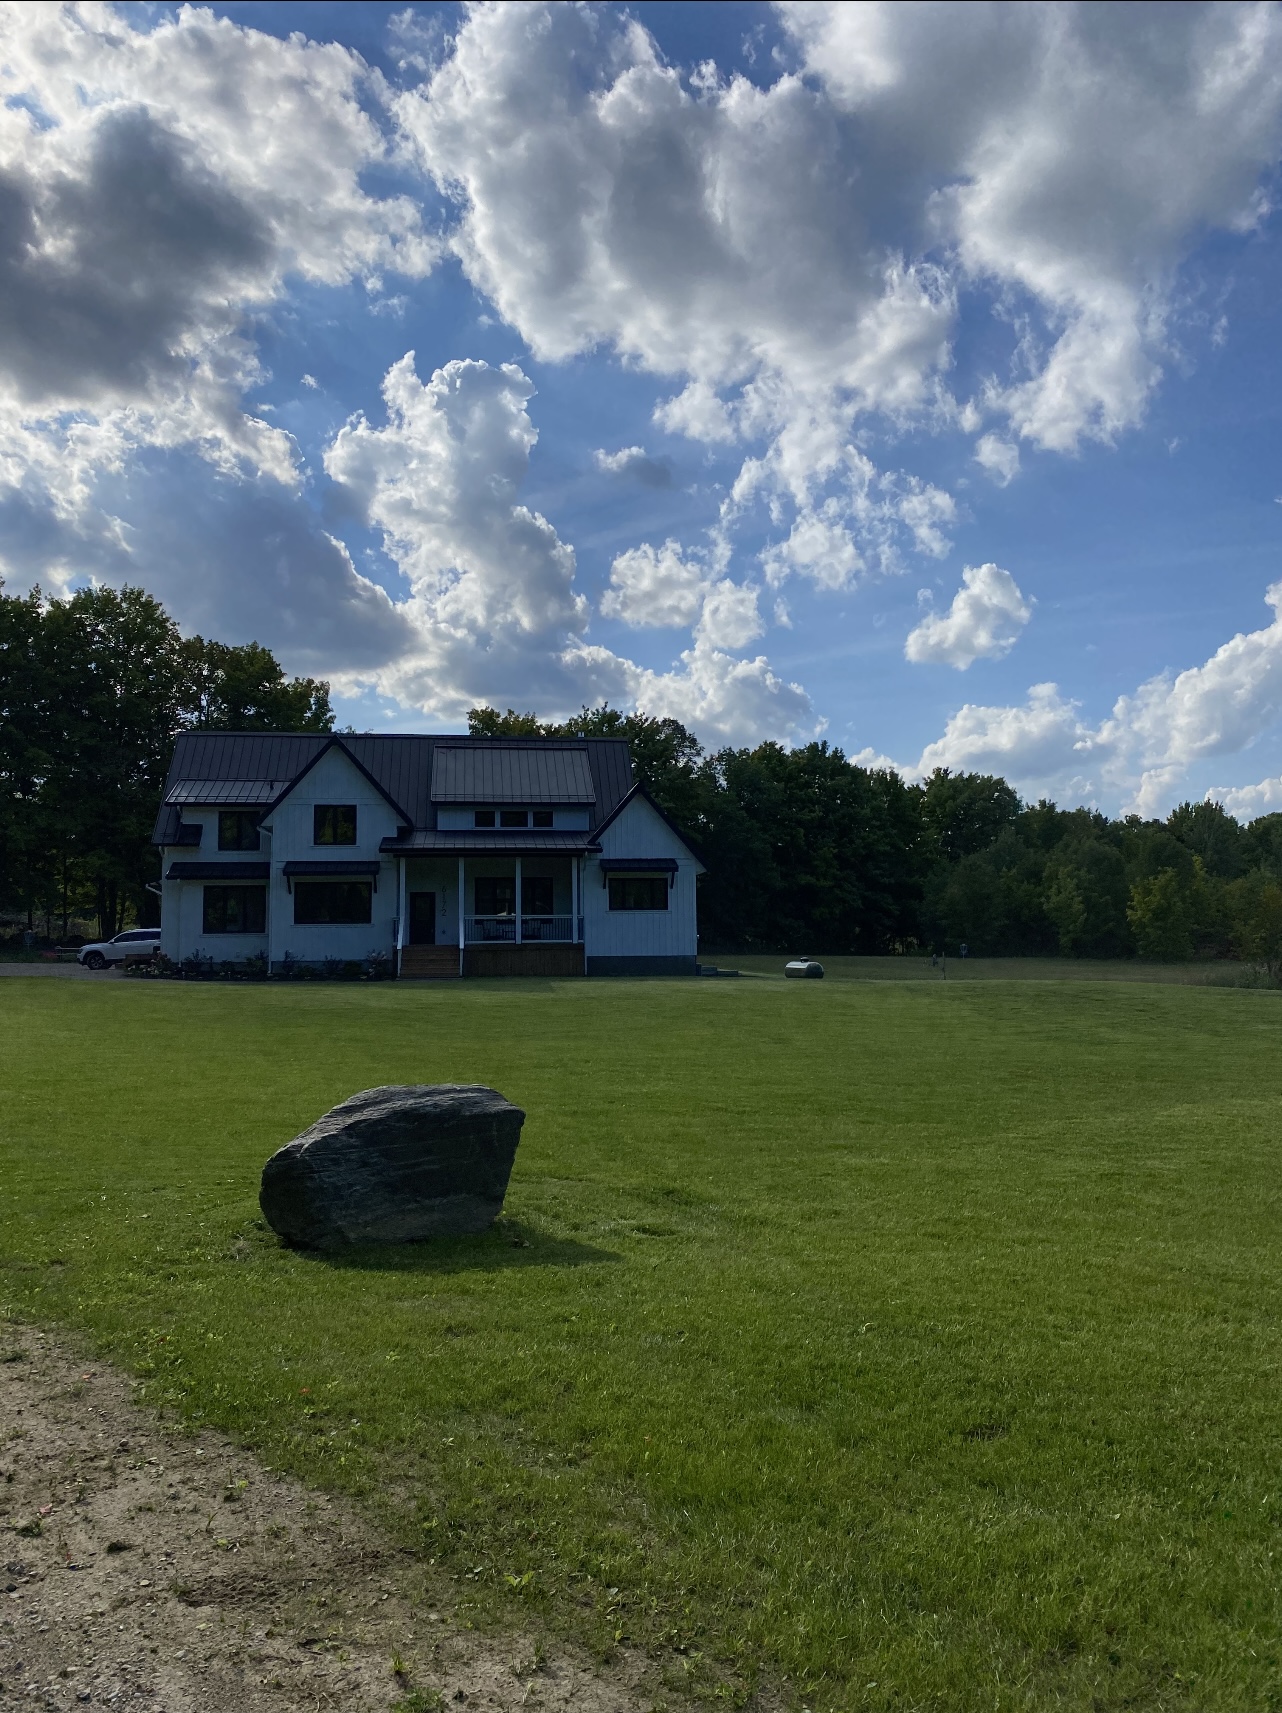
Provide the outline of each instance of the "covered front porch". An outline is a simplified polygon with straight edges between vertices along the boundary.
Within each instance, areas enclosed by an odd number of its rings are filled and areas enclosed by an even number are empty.
[[[403,976],[496,975],[567,975],[584,973],[581,854],[517,850],[508,855],[484,850],[473,853],[407,853],[398,863],[397,970]]]

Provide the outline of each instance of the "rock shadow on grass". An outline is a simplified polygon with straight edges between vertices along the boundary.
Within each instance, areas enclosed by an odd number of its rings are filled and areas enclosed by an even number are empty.
[[[624,1260],[621,1254],[569,1238],[555,1237],[518,1221],[504,1217],[482,1233],[451,1237],[439,1236],[408,1244],[354,1244],[340,1248],[317,1249],[293,1248],[295,1255],[335,1269],[374,1272],[453,1273],[473,1271],[493,1272],[534,1267],[575,1267],[616,1263]]]

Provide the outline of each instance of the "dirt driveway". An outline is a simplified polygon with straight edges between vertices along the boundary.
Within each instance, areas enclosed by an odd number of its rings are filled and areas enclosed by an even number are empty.
[[[146,1708],[152,1713],[385,1713],[398,1705],[413,1713],[439,1708],[567,1713],[634,1713],[651,1705],[641,1662],[624,1660],[607,1675],[562,1648],[539,1649],[530,1637],[489,1638],[460,1628],[434,1596],[425,1569],[378,1535],[357,1511],[266,1470],[212,1433],[184,1437],[133,1405],[124,1379],[30,1328],[0,1321],[0,1706],[5,1709]]]

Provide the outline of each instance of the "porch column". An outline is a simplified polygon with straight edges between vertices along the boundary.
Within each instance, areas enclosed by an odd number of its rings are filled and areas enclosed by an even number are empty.
[[[460,977],[464,972],[465,926],[465,858],[460,855],[458,863],[458,924],[459,970]]]
[[[397,964],[396,972],[399,976],[401,958],[407,939],[406,911],[407,907],[407,862],[403,857],[398,859],[398,908],[396,942]]]
[[[578,934],[578,926],[580,883],[579,873],[580,867],[580,859],[576,856],[571,857],[571,904],[572,924],[571,941],[577,940]]]
[[[518,854],[515,858],[515,891],[516,913],[515,923],[516,935],[516,944],[522,944],[522,859]]]

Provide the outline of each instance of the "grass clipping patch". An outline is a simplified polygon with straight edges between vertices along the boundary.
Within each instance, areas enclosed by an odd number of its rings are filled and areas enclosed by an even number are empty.
[[[107,987],[14,981],[0,995],[13,1082],[0,1090],[6,1295],[31,1314],[80,1324],[138,1374],[148,1401],[241,1435],[268,1463],[365,1502],[452,1585],[474,1622],[533,1622],[612,1647],[651,1649],[673,1686],[737,1701],[763,1682],[819,1710],[1268,1705],[1279,1678],[1275,1407],[1258,1380],[1279,1362],[1278,1004],[1273,994],[1137,984],[465,983],[435,990]],[[265,1156],[345,1095],[365,1085],[438,1081],[486,1083],[529,1112],[503,1221],[480,1238],[320,1257],[282,1249],[257,1222],[254,1193]]]

